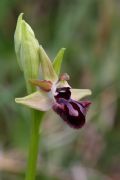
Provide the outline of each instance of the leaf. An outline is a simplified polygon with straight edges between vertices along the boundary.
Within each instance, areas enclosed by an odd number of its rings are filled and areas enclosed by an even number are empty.
[[[60,49],[58,53],[53,62],[53,67],[57,75],[59,76],[61,68],[61,66],[62,62],[65,49],[66,48],[61,48],[63,49]]]
[[[51,108],[54,103],[54,99],[52,98],[50,98],[49,93],[44,92],[41,90],[40,90],[36,92],[24,97],[20,98],[16,98],[15,101],[17,103],[22,104],[31,108],[42,111],[48,111],[50,108],[51,110]]]
[[[75,100],[79,100],[86,96],[91,95],[92,94],[91,90],[87,89],[71,89],[71,98]]]

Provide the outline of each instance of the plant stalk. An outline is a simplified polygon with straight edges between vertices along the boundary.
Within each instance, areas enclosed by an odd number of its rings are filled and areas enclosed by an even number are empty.
[[[36,110],[32,110],[32,119],[31,134],[30,141],[29,150],[28,161],[26,175],[25,180],[35,180],[36,174],[37,160],[39,147],[40,135],[41,135],[40,132],[40,126],[42,121],[42,117],[43,113]]]

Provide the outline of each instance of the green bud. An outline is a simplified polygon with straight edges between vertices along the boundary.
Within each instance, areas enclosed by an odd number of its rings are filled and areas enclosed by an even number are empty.
[[[35,37],[34,33],[30,26],[22,19],[23,13],[21,13],[18,18],[17,24],[14,37],[15,46],[15,50],[17,57],[17,59],[21,69],[24,73],[24,75],[26,82],[27,89],[29,93],[33,92],[34,91],[33,86],[29,83],[29,79],[37,79],[39,75],[39,66],[40,62],[39,57],[39,44],[36,38]]]

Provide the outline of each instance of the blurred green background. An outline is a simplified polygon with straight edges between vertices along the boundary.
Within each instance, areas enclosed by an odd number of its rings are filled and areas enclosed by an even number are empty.
[[[16,60],[14,49],[14,34],[17,18],[20,12],[24,12],[24,18],[30,24],[36,35],[39,41],[43,46],[52,60],[60,48],[65,46],[66,50],[62,67],[62,72],[66,72],[71,76],[70,83],[74,88],[88,88],[92,89],[93,94],[90,98],[92,105],[88,113],[87,122],[83,129],[78,130],[74,130],[70,128],[56,115],[52,112],[46,114],[45,120],[43,124],[42,141],[40,145],[40,150],[38,164],[38,175],[36,179],[41,180],[120,180],[120,81],[120,0],[33,0],[0,0],[0,180],[23,180],[24,178],[28,148],[31,116],[28,109],[14,103],[14,98],[26,95],[25,85],[23,75],[20,70]]]

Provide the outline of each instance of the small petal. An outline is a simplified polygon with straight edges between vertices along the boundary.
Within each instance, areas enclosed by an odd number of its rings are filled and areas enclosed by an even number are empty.
[[[34,109],[42,111],[47,111],[52,107],[54,103],[54,99],[50,98],[48,93],[44,92],[41,90],[39,91],[38,91],[27,96],[21,98],[17,98],[15,99],[16,103],[22,104]]]
[[[52,85],[51,81],[43,80],[32,79],[28,81],[30,81],[30,83],[31,83],[36,86],[37,86],[43,90],[47,92],[49,92],[51,90],[52,86]]]
[[[50,80],[52,82],[57,82],[58,81],[58,77],[53,67],[52,63],[46,53],[42,47],[43,46],[40,46],[39,50],[41,65],[44,79],[46,80]]]
[[[92,94],[91,90],[87,89],[71,89],[71,98],[75,100],[79,100],[85,97],[86,96],[91,95]]]
[[[60,49],[58,53],[53,62],[53,66],[55,71],[58,76],[59,76],[61,68],[62,61],[65,49],[66,48],[61,48],[63,49]]]

